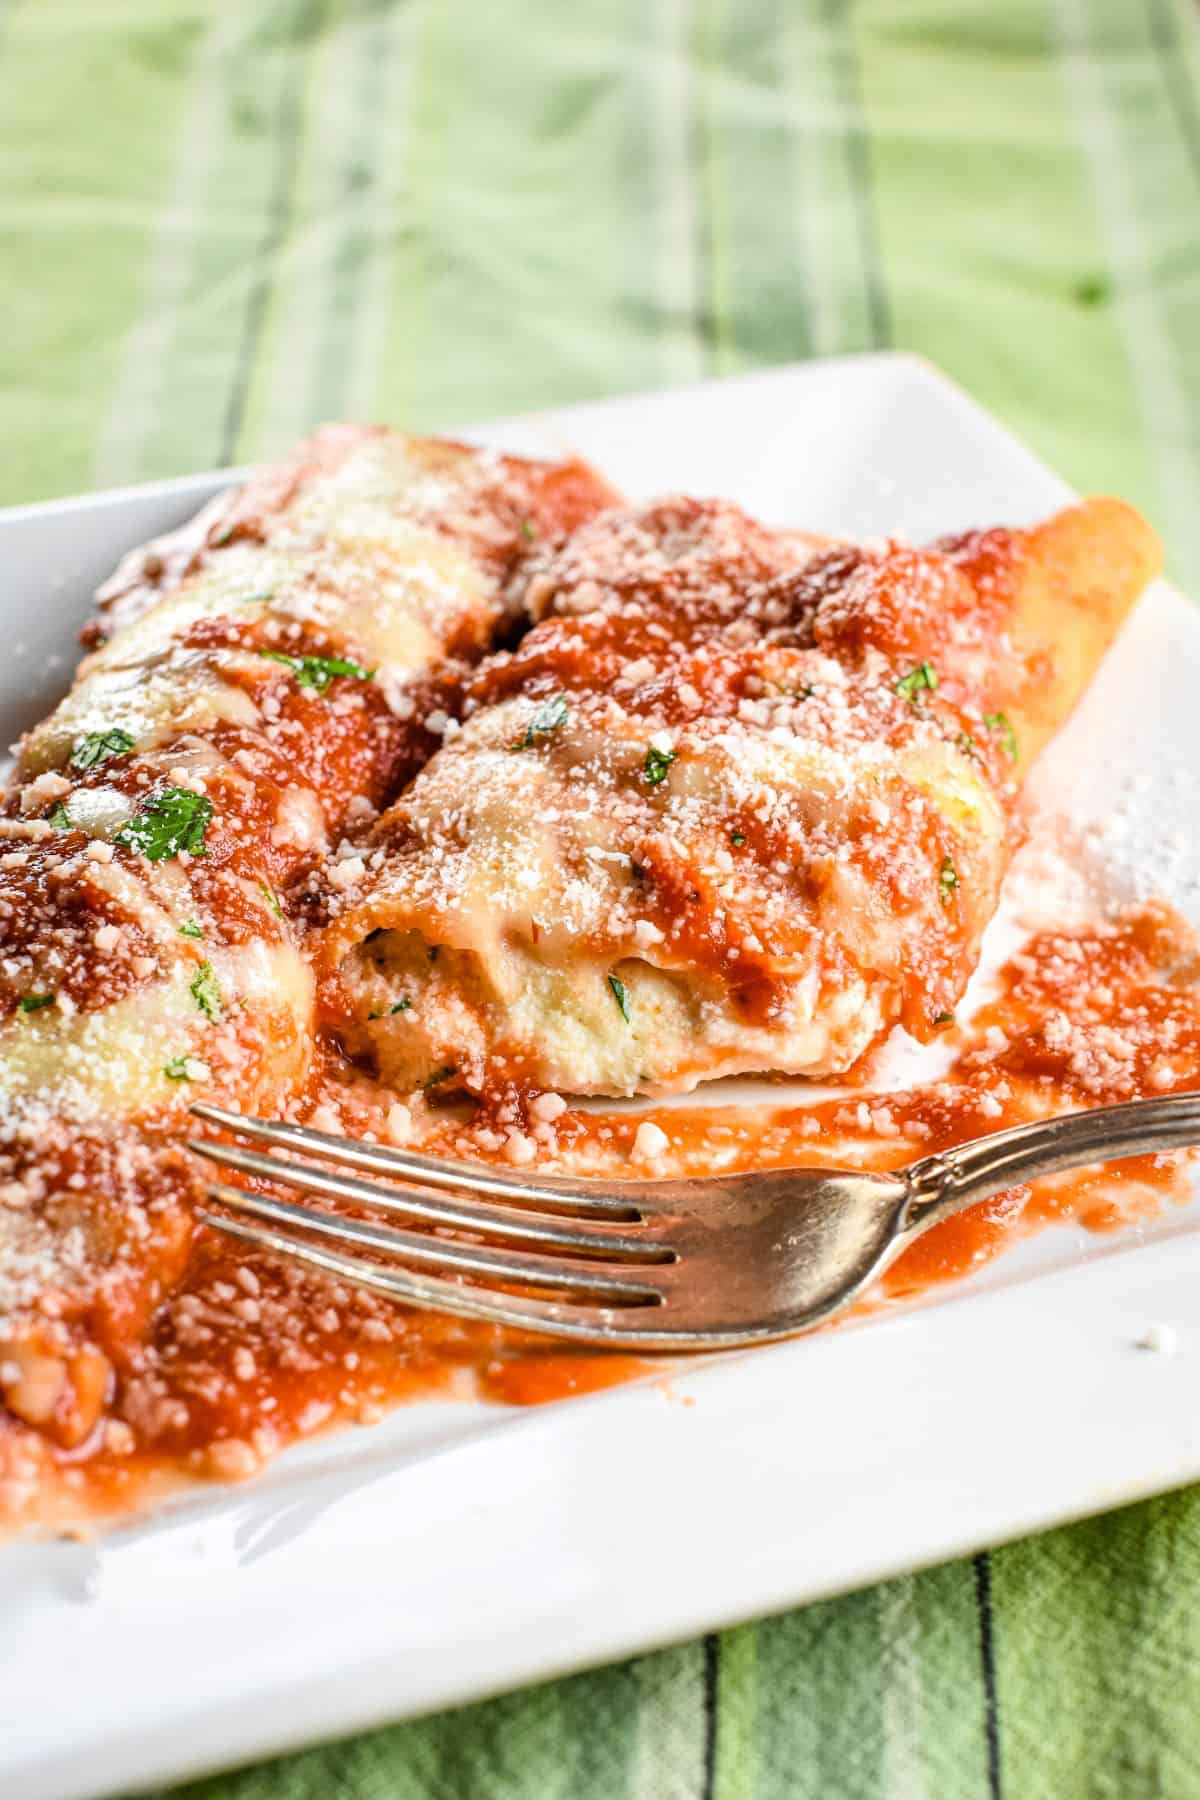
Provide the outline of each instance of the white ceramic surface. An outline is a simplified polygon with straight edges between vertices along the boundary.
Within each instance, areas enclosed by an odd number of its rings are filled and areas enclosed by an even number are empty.
[[[14,1542],[0,1549],[0,1791],[16,1800],[62,1800],[143,1786],[493,1692],[851,1587],[1200,1477],[1200,1414],[1193,1399],[1200,1359],[1200,1210],[1194,1204],[1117,1238],[1093,1239],[1074,1227],[1046,1232],[918,1308],[747,1355],[677,1368],[670,1378],[522,1414],[478,1406],[414,1405],[371,1431],[344,1432],[289,1454],[258,1484],[187,1499],[90,1544]],[[931,367],[892,354],[827,362],[489,425],[471,436],[517,450],[579,449],[634,496],[675,489],[728,494],[772,521],[858,536],[900,531],[915,539],[974,524],[1033,519],[1065,498],[1065,486]],[[1199,922],[1200,617],[1161,583],[1146,599],[1080,710],[1037,772],[1039,797],[1105,829],[1091,847],[1100,887],[1118,894],[1163,891]],[[0,616],[8,643],[0,690],[5,739],[46,708],[65,681],[89,592],[126,546],[183,518],[226,478],[207,477],[0,513]],[[1155,1322],[1177,1329],[1178,1354],[1157,1356],[1135,1346]]]

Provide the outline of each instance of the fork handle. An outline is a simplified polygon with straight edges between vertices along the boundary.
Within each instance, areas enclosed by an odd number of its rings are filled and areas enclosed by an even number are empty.
[[[1200,1144],[1200,1092],[1185,1092],[1157,1099],[1145,1099],[1062,1115],[1011,1128],[936,1154],[911,1165],[906,1172],[911,1195],[902,1228],[915,1233],[1013,1185],[1073,1167]]]

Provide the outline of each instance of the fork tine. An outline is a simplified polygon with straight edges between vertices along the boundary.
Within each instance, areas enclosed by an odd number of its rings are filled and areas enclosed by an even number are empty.
[[[648,1330],[640,1331],[634,1322],[640,1314],[657,1317],[656,1307],[643,1306],[628,1312],[600,1306],[561,1305],[524,1296],[504,1294],[419,1275],[403,1269],[387,1269],[378,1264],[306,1244],[284,1234],[201,1210],[198,1217],[222,1232],[396,1300],[427,1309],[480,1320],[613,1347],[637,1348]]]
[[[512,1206],[492,1207],[477,1203],[464,1204],[381,1185],[221,1143],[191,1140],[188,1147],[211,1161],[249,1175],[265,1178],[297,1189],[396,1212],[439,1226],[542,1243],[573,1251],[651,1262],[671,1261],[671,1251],[657,1238],[654,1227],[643,1227],[635,1236],[606,1221],[571,1224],[560,1217],[549,1219],[524,1213]]]
[[[581,1183],[555,1177],[532,1181],[495,1170],[345,1138],[290,1123],[263,1120],[197,1101],[189,1109],[197,1118],[245,1137],[362,1169],[390,1174],[396,1180],[418,1181],[422,1186],[464,1189],[501,1198],[512,1197],[528,1204],[535,1200],[547,1210],[589,1210],[620,1221],[637,1222],[654,1184],[625,1182]]]
[[[279,1224],[395,1255],[411,1262],[495,1280],[578,1291],[622,1305],[654,1303],[661,1298],[657,1289],[617,1268],[593,1262],[544,1257],[531,1253],[508,1253],[455,1240],[404,1231],[277,1200],[241,1189],[215,1184],[209,1187],[209,1196],[230,1207]]]

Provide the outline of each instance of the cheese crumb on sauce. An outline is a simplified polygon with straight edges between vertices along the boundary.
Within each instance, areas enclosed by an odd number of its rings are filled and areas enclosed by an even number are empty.
[[[560,1094],[547,1092],[538,1095],[531,1101],[529,1109],[531,1116],[540,1122],[551,1123],[560,1118],[567,1109],[567,1104]]]
[[[651,1121],[643,1121],[637,1129],[632,1148],[632,1155],[635,1161],[649,1161],[657,1159],[664,1155],[670,1148],[670,1139],[662,1129]]]

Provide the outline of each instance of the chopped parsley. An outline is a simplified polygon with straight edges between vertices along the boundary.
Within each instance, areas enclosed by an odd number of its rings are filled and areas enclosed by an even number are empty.
[[[665,750],[652,746],[647,749],[643,765],[643,775],[649,786],[660,786],[666,779],[671,766],[677,758],[677,753],[673,750]]]
[[[134,748],[135,738],[123,728],[117,727],[111,729],[92,731],[75,743],[71,758],[71,766],[82,771],[101,765],[116,756],[124,754]]]
[[[948,1025],[954,1023],[954,1015],[952,1011],[941,1011],[935,1017],[932,1023],[936,1026]]]
[[[202,928],[195,919],[190,919],[178,928],[180,935],[190,938],[202,939],[204,935]]]
[[[259,651],[262,657],[284,665],[293,672],[298,686],[311,689],[321,695],[325,694],[335,677],[347,677],[367,681],[374,679],[376,671],[367,669],[353,660],[304,655],[297,656],[277,651]]]
[[[393,1016],[411,1009],[413,1004],[410,998],[404,997],[389,1008],[387,1012],[370,1012],[368,1018],[373,1021],[388,1016]]]
[[[974,757],[976,753],[975,739],[970,732],[963,730],[957,734],[955,741],[957,747],[968,757]]]
[[[628,1024],[631,1020],[631,1015],[627,991],[623,983],[614,975],[610,974],[606,979],[623,1018]]]
[[[946,856],[942,861],[939,873],[939,888],[941,900],[946,904],[951,894],[959,887],[959,877],[950,858]]]
[[[209,535],[208,542],[210,547],[221,547],[229,543],[237,531],[237,522],[233,521]]]
[[[906,675],[896,680],[894,684],[895,691],[912,704],[917,704],[918,693],[922,690],[935,691],[939,685],[937,673],[930,662],[925,659]]]
[[[51,992],[46,994],[30,994],[23,997],[18,1001],[18,1009],[23,1013],[32,1013],[53,1005],[57,996]]]
[[[117,832],[114,842],[143,854],[153,863],[176,857],[182,851],[196,856],[205,854],[205,834],[213,812],[212,802],[208,797],[186,788],[167,786],[146,800],[138,814]]]
[[[264,882],[260,882],[260,888],[269,907],[276,917],[282,919],[283,915],[282,907],[278,897],[270,886]]]
[[[167,1079],[178,1082],[189,1082],[194,1078],[193,1071],[199,1067],[197,1060],[185,1055],[178,1055],[171,1058],[164,1066],[162,1072]]]
[[[735,847],[741,847],[746,841],[745,834],[739,831],[734,831],[731,835],[730,842]]]
[[[565,696],[561,693],[539,705],[535,710],[523,735],[515,740],[510,747],[515,751],[522,751],[533,746],[537,737],[547,735],[564,725],[569,717],[569,707]]]
[[[532,520],[527,517],[521,520],[519,529],[522,537],[528,542],[533,542],[537,536],[537,530]]]
[[[205,961],[198,968],[190,984],[190,991],[201,1011],[213,1022],[218,1022],[222,1016],[222,999],[216,974],[211,962]]]
[[[1016,761],[1019,754],[1017,738],[1013,727],[1006,713],[1002,712],[985,713],[984,722],[989,730],[1000,736],[1004,750],[1011,760]]]
[[[58,802],[47,816],[47,821],[53,829],[69,830],[75,828],[64,803]]]

